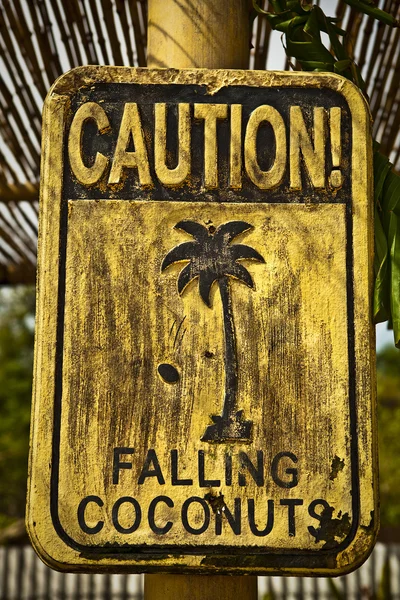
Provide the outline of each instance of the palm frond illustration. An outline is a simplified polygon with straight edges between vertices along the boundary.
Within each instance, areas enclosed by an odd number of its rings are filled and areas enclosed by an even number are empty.
[[[238,379],[238,369],[237,352],[230,283],[231,279],[241,282],[253,289],[254,283],[248,270],[237,261],[246,260],[253,260],[264,263],[263,257],[252,247],[241,244],[231,244],[235,237],[254,228],[244,221],[233,221],[225,223],[216,228],[212,227],[208,229],[199,223],[187,219],[176,224],[175,228],[190,234],[195,240],[182,243],[172,249],[165,257],[161,266],[162,272],[175,262],[188,261],[179,274],[177,285],[180,296],[186,287],[193,279],[198,278],[200,296],[207,306],[211,308],[211,289],[214,282],[218,282],[223,310],[225,357],[225,394],[222,414],[211,416],[214,423],[206,428],[202,441],[214,442],[237,441],[248,441],[251,437],[252,421],[244,419],[242,410],[238,410],[237,403]]]

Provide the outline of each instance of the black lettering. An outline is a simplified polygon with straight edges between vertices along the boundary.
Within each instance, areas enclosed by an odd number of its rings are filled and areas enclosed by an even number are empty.
[[[155,523],[155,510],[158,503],[163,502],[170,508],[174,508],[174,503],[170,497],[166,496],[158,496],[151,501],[148,512],[148,520],[151,530],[155,533],[159,535],[164,535],[169,532],[173,525],[172,521],[169,521],[162,527],[157,526]]]
[[[104,503],[98,496],[91,495],[84,498],[79,504],[77,512],[78,522],[82,530],[83,531],[88,534],[95,534],[101,531],[104,525],[104,521],[99,520],[97,524],[93,527],[89,527],[86,523],[85,518],[85,510],[88,504],[92,502],[96,504],[100,507],[103,507]]]
[[[262,487],[264,484],[264,458],[263,451],[259,450],[257,453],[257,469],[254,465],[249,458],[247,454],[243,451],[239,452],[239,459],[240,469],[247,469],[254,480],[257,486]],[[244,473],[239,472],[238,479],[239,486],[246,486],[246,478]]]
[[[193,485],[193,479],[179,479],[178,474],[178,450],[174,449],[175,450],[171,450],[171,482],[173,486],[184,485]]]
[[[146,458],[140,475],[138,480],[138,484],[143,484],[146,478],[151,477],[157,477],[158,482],[161,486],[165,484],[165,480],[163,476],[159,462],[156,453],[154,449],[149,449]],[[154,467],[151,469],[150,467]]]
[[[231,486],[232,484],[232,458],[231,454],[226,453],[225,456],[225,485],[227,486]]]
[[[260,530],[257,527],[255,517],[255,503],[253,498],[248,499],[248,518],[250,529],[253,534],[258,537],[262,537],[268,535],[272,530],[274,523],[274,500],[268,500],[268,510],[267,523],[264,529]]]
[[[320,499],[316,499],[310,503],[308,508],[308,512],[311,517],[320,521],[322,520],[324,513],[332,515],[333,511],[329,504],[326,500]],[[319,541],[319,534],[317,530],[312,526],[308,526],[308,530],[312,536],[316,538],[316,541]],[[316,506],[322,506],[323,509],[319,515],[315,510]]]
[[[182,524],[183,524],[185,530],[194,535],[199,535],[205,532],[209,526],[210,520],[210,510],[208,505],[206,501],[199,497],[194,497],[189,498],[183,503],[181,513]],[[197,529],[191,526],[188,521],[188,511],[191,504],[198,503],[202,506],[204,513],[204,520],[202,525]]]
[[[289,452],[279,452],[274,458],[271,465],[271,473],[273,481],[279,486],[283,488],[288,489],[295,487],[298,483],[298,470],[295,468],[286,468],[285,473],[292,476],[292,477],[289,481],[285,481],[280,478],[278,474],[278,470],[279,462],[283,457],[289,458],[292,462],[297,463],[298,459],[293,453]]]
[[[215,531],[216,535],[221,535],[222,531],[222,517],[225,516],[231,528],[235,535],[240,535],[241,531],[241,498],[235,498],[234,503],[234,517],[226,505],[220,510],[216,512],[215,517]]]
[[[119,471],[122,469],[132,469],[132,463],[128,462],[120,462],[120,456],[124,454],[134,454],[134,448],[122,447],[115,447],[113,454],[113,484],[119,484]]]
[[[140,524],[141,520],[141,508],[138,502],[135,498],[129,497],[122,497],[116,501],[112,509],[112,521],[115,528],[118,532],[124,534],[128,534],[132,533],[137,530]],[[119,510],[122,504],[126,503],[131,504],[134,508],[135,514],[135,518],[133,523],[130,527],[126,528],[121,525],[119,521]]]
[[[290,537],[294,537],[296,535],[295,518],[295,506],[303,505],[303,500],[299,499],[280,499],[280,505],[288,507],[288,533]]]
[[[199,483],[199,487],[216,487],[220,486],[220,480],[205,480],[205,452],[202,450],[198,450],[198,461]]]

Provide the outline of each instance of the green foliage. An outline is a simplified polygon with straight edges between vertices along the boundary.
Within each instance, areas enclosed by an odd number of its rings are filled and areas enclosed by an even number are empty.
[[[280,31],[285,35],[286,44],[285,51],[289,57],[294,57],[305,71],[325,71],[338,73],[352,81],[365,93],[365,85],[358,67],[339,38],[345,39],[346,32],[338,27],[336,18],[327,17],[319,6],[309,4],[298,0],[286,0],[272,1],[273,12],[263,11],[259,5],[259,0],[253,0],[254,11],[265,16],[273,29]],[[393,171],[391,162],[379,152],[379,145],[375,143],[374,152],[375,211],[375,263],[374,322],[379,323],[387,320],[393,329],[395,345],[400,349],[400,176]],[[345,0],[347,4],[387,25],[398,27],[399,23],[394,17],[375,7],[370,0]],[[327,48],[323,42],[321,33],[327,33],[332,49]]]
[[[0,292],[0,438],[0,528],[6,525],[14,519],[24,515],[25,502],[28,452],[32,371],[34,315],[35,294],[33,288],[19,288],[11,289],[3,288]]]
[[[392,347],[387,347],[378,354],[377,361],[378,414],[380,478],[381,512],[381,526],[400,526],[400,480],[399,476],[400,466],[400,354]]]
[[[393,328],[396,346],[400,348],[400,177],[392,171],[392,166],[388,159],[379,152],[379,145],[376,144],[374,154],[375,209],[375,273],[376,277],[374,295],[374,319],[376,323],[388,320]]]
[[[271,13],[260,9],[256,0],[253,0],[254,9],[265,16],[273,29],[280,31],[284,34],[286,43],[285,50],[289,57],[294,57],[300,64],[303,70],[308,71],[336,72],[346,77],[358,85],[364,91],[365,86],[358,68],[346,51],[344,44],[340,42],[339,37],[344,37],[346,32],[337,26],[337,18],[327,17],[319,6],[315,6],[293,1],[272,2],[276,13]],[[321,33],[328,34],[333,53],[326,47],[322,40]]]
[[[383,24],[395,27],[399,27],[399,21],[394,18],[393,16],[382,10],[376,7],[373,0],[345,0],[346,4],[358,10],[363,13],[376,19],[383,23]]]

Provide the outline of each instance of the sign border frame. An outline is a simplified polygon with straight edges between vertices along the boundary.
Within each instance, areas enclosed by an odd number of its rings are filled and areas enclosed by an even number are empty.
[[[52,87],[45,101],[43,116],[43,124],[38,265],[38,291],[31,440],[27,517],[27,527],[33,546],[45,563],[58,570],[75,571],[218,573],[317,575],[338,575],[351,571],[361,564],[371,552],[378,528],[377,507],[377,461],[374,345],[375,339],[372,323],[373,255],[373,203],[372,150],[364,141],[370,137],[371,124],[368,105],[356,86],[339,75],[302,73],[193,69],[153,69],[122,67],[89,67],[76,68],[61,76]],[[81,547],[63,542],[54,522],[54,512],[47,500],[52,494],[52,470],[58,459],[53,437],[55,418],[55,398],[60,386],[58,351],[63,321],[59,317],[61,281],[60,258],[62,231],[61,214],[63,175],[64,134],[70,97],[80,89],[96,83],[177,84],[206,85],[210,95],[227,86],[310,88],[327,88],[342,95],[348,104],[352,119],[352,271],[354,323],[355,395],[354,401],[356,441],[351,441],[352,463],[358,462],[359,480],[357,502],[359,507],[358,522],[349,543],[335,554],[333,550],[301,551],[285,550],[278,552],[239,546],[224,553],[224,546],[213,546],[208,556],[206,545],[185,552],[181,545],[175,551],[169,546],[149,547],[137,553],[121,548],[119,553],[110,556],[108,547],[89,558]],[[324,559],[310,564],[310,553]],[[51,554],[46,548],[52,546]]]

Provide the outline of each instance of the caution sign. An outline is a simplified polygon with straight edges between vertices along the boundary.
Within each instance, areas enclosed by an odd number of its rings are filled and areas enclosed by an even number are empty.
[[[58,79],[46,99],[44,115],[37,334],[28,523],[33,544],[46,563],[64,570],[243,573],[341,574],[359,565],[372,549],[377,528],[373,329],[371,321],[371,288],[373,259],[370,118],[365,102],[353,85],[337,75],[197,70],[152,70],[85,66]]]

